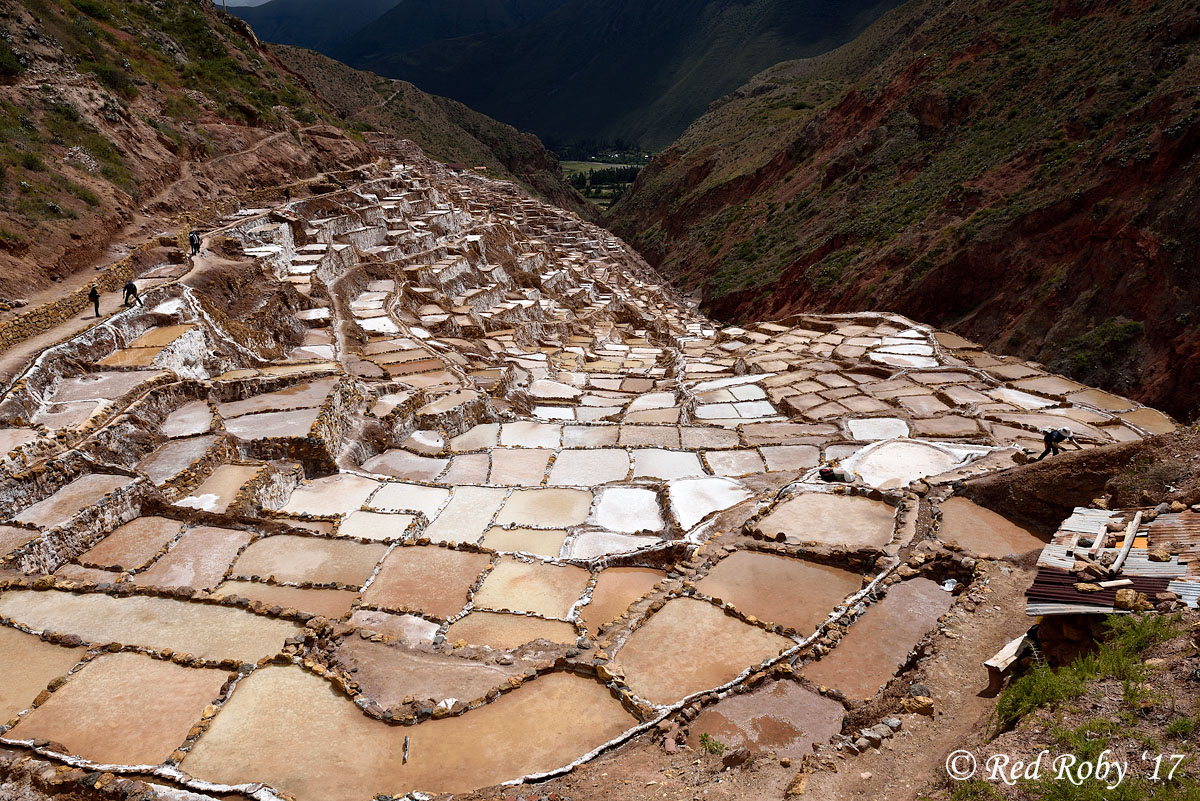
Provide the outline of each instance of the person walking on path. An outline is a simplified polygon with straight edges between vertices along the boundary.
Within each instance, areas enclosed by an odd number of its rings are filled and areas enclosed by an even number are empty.
[[[193,230],[188,234],[188,239],[192,256],[198,255],[200,250],[201,240],[199,234]]]
[[[1069,428],[1064,427],[1059,429],[1047,428],[1043,433],[1043,437],[1045,449],[1036,461],[1040,461],[1050,454],[1057,455],[1060,453],[1060,443],[1069,442],[1077,449],[1082,449],[1075,439]]]
[[[123,305],[128,306],[136,304],[141,306],[142,302],[139,296],[137,287],[133,280],[129,280],[124,287],[124,298]]]
[[[100,295],[96,285],[92,285],[87,296],[94,306],[95,316],[97,319],[101,316],[99,307],[100,299]]]

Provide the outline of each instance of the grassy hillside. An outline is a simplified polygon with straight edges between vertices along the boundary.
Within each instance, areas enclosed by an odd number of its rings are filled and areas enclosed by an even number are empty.
[[[325,52],[356,67],[412,82],[424,90],[454,98],[492,116],[538,134],[552,146],[627,142],[647,150],[667,145],[713,101],[765,67],[784,59],[819,54],[847,41],[899,0],[738,0],[406,0]],[[295,5],[307,0],[275,0]]]
[[[170,229],[170,218],[228,200],[253,187],[275,187],[328,170],[360,165],[376,157],[360,133],[367,128],[415,139],[443,159],[490,167],[501,177],[520,177],[547,196],[587,211],[582,201],[561,179],[556,162],[537,141],[449,101],[437,100],[407,86],[387,103],[356,94],[379,80],[348,70],[331,70],[331,80],[303,77],[259,42],[244,22],[215,8],[210,0],[0,0],[0,267],[0,302],[14,300],[62,279],[101,256],[115,239]]]
[[[116,3],[105,0],[1,0],[0,5],[0,64],[0,253],[4,274],[0,295],[9,299],[59,280],[99,256],[118,232],[132,225],[146,226],[148,217],[180,213],[247,189],[371,160],[371,151],[339,128],[333,110],[259,46],[247,26],[204,3],[173,0]]]
[[[1109,386],[1185,417],[1196,414],[1200,372],[1199,261],[1197,173],[1200,6],[1195,0],[1126,3],[1104,0],[909,0],[852,43],[822,58],[776,65],[717,103],[647,167],[607,222],[680,284],[703,289],[707,308],[728,319],[809,310],[892,309],[973,337],[991,348],[1035,358],[1088,382]]]
[[[415,141],[431,157],[442,161],[462,163],[470,167],[484,167],[496,177],[516,179],[536,194],[589,218],[599,212],[567,184],[557,159],[545,149],[536,137],[494,120],[455,101],[422,92],[411,84],[358,71],[311,50],[275,45],[271,49],[286,65],[309,81],[322,96],[329,98],[340,116],[353,121],[357,128],[378,130]]]

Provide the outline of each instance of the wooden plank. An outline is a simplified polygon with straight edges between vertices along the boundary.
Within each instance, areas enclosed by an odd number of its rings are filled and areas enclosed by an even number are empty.
[[[1114,574],[1119,573],[1125,562],[1133,546],[1133,543],[1141,523],[1142,512],[1138,510],[1125,532],[1125,541],[1120,553],[1112,566],[1112,571]]]

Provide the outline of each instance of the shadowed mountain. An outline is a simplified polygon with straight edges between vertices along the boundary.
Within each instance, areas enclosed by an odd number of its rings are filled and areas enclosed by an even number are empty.
[[[556,143],[627,141],[651,149],[667,145],[716,98],[730,91],[763,68],[784,59],[820,54],[848,41],[897,0],[668,0],[405,0],[334,46],[320,45],[322,51],[356,67],[414,83],[426,91],[453,98]],[[303,0],[275,0],[271,5],[290,3],[295,6]],[[285,35],[262,29],[263,38]]]
[[[271,42],[282,42],[317,50],[334,46],[352,34],[370,24],[396,5],[401,0],[358,0],[348,3],[343,0],[272,0],[261,5],[233,7],[230,11],[250,23],[259,38]]]

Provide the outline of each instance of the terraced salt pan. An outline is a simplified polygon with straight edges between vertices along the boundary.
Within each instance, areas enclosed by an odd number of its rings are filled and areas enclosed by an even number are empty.
[[[384,541],[396,541],[404,538],[415,521],[414,515],[360,511],[352,512],[344,518],[338,529],[338,534],[342,536]]]
[[[608,487],[600,490],[593,515],[596,525],[615,532],[633,533],[641,531],[660,532],[665,526],[657,494],[654,490],[634,487]]]
[[[256,476],[262,468],[260,465],[246,465],[227,464],[217,467],[201,485],[192,491],[190,495],[175,501],[175,505],[221,514],[225,512],[235,499],[241,487]]]
[[[329,378],[292,385],[280,390],[252,396],[241,400],[218,404],[218,412],[225,420],[243,415],[258,412],[287,410],[316,407],[321,405],[337,383],[338,378]]]
[[[161,485],[199,460],[218,439],[216,435],[203,435],[193,437],[170,440],[138,463],[137,469],[145,473],[156,485]]]
[[[41,536],[41,532],[38,530],[0,524],[0,555],[5,555]]]
[[[192,654],[211,660],[232,658],[248,664],[278,652],[287,638],[298,631],[291,622],[257,616],[241,610],[217,606],[202,605],[155,597],[137,596],[118,598],[100,594],[76,594],[53,591],[10,591],[0,595],[0,614],[32,629],[74,634],[91,643],[102,644],[117,642]]]
[[[767,468],[761,455],[755,450],[732,450],[730,451],[709,451],[703,456],[715,475],[727,477],[738,477],[765,472]]]
[[[194,401],[184,405],[173,411],[167,416],[160,428],[161,433],[166,437],[173,438],[192,436],[206,433],[211,429],[212,421],[212,411],[205,401]]]
[[[217,698],[230,673],[217,670],[191,669],[136,653],[105,654],[86,665],[41,706],[31,712],[5,736],[16,739],[47,739],[64,744],[70,753],[102,764],[161,765],[185,739],[190,728],[199,721],[205,706]],[[89,725],[79,726],[80,720],[87,720]]]
[[[515,422],[502,424],[500,434],[500,444],[505,447],[548,448],[556,449],[560,446],[562,437],[562,426],[558,425],[533,422]]]
[[[102,567],[132,569],[143,567],[155,557],[161,549],[180,535],[183,525],[180,521],[155,516],[137,518],[117,528],[99,543],[78,558],[81,563]]]
[[[849,632],[832,652],[803,669],[802,675],[817,684],[835,687],[854,700],[872,696],[884,682],[888,680],[920,638],[935,625],[938,618],[950,608],[954,597],[933,581],[923,578],[915,578],[892,586],[883,600],[872,607],[852,625]]]
[[[551,643],[574,644],[578,635],[573,625],[563,621],[521,615],[474,611],[452,624],[446,632],[446,640],[451,643],[462,641],[472,645],[488,647],[499,650],[512,650],[528,643],[543,640]]]
[[[669,486],[668,495],[672,513],[682,528],[687,531],[713,512],[727,509],[751,497],[751,493],[737,481],[725,478],[704,478],[675,481]]]
[[[939,504],[942,520],[939,536],[944,542],[953,542],[978,555],[1002,557],[1008,554],[1023,554],[1043,548],[1047,542],[1030,531],[1011,522],[1002,516],[961,497],[952,497]]]
[[[585,531],[576,535],[567,545],[565,557],[573,559],[590,560],[612,555],[632,552],[660,544],[660,538],[655,536],[637,536],[606,531]]]
[[[274,577],[275,581],[304,584],[325,584],[334,583],[348,587],[361,587],[371,575],[388,547],[381,543],[362,543],[285,534],[260,539],[246,549],[234,564],[233,575],[239,577]]]
[[[661,571],[645,568],[614,567],[602,571],[597,579],[588,604],[581,609],[580,615],[582,621],[592,635],[624,613],[633,602],[650,592],[656,584],[666,577]]]
[[[554,451],[547,449],[512,448],[494,450],[491,455],[491,468],[489,483],[506,486],[539,486],[543,483],[550,458]]]
[[[581,597],[590,578],[588,571],[569,565],[556,565],[542,562],[528,563],[509,557],[503,557],[493,568],[474,597],[475,606],[482,608],[530,612],[546,617],[566,618],[572,607]]]
[[[710,604],[691,598],[677,598],[669,602],[632,635],[615,655],[614,661],[624,668],[628,684],[639,696],[656,704],[671,704],[694,693],[729,682],[745,669],[775,655],[794,644],[791,640],[744,623]]]
[[[27,428],[9,428],[7,429],[0,429],[0,455],[6,454],[27,443],[36,440],[38,435],[35,430]]]
[[[714,706],[706,707],[691,725],[688,743],[693,749],[700,749],[699,735],[703,732],[730,748],[745,747],[753,754],[773,754],[778,758],[799,760],[812,753],[812,745],[826,742],[841,730],[845,710],[839,702],[809,690],[792,681],[776,681],[750,693],[728,696]]]
[[[474,586],[480,575],[490,562],[488,554],[460,551],[433,546],[398,547],[387,556],[371,585],[363,595],[363,604],[395,610],[413,610],[444,619],[459,613],[466,604],[468,591]]]
[[[793,628],[805,636],[813,632],[827,617],[829,611],[863,586],[861,576],[839,568],[776,555],[739,550],[722,560],[696,586],[699,591],[733,604],[739,611],[769,622]]]
[[[47,498],[28,507],[11,518],[18,522],[34,525],[44,529],[50,529],[63,525],[87,508],[97,505],[105,495],[129,484],[134,480],[127,476],[103,474],[87,474],[76,479]]]
[[[51,430],[57,430],[80,427],[101,409],[104,404],[98,401],[81,401],[77,402],[50,404],[38,410],[32,417],[32,422],[42,425]]]
[[[380,482],[348,473],[340,473],[335,475],[319,479],[297,487],[280,511],[290,514],[307,514],[319,516],[331,516],[342,515],[360,508],[380,486]]]
[[[410,644],[423,645],[431,644],[440,627],[439,623],[426,620],[418,616],[409,614],[400,614],[360,608],[355,610],[350,617],[349,622],[356,626],[375,632],[397,637]]]
[[[658,449],[639,449],[634,452],[634,478],[657,478],[667,480],[706,475],[697,455],[691,452],[662,450]]]
[[[625,450],[615,449],[598,449],[594,450],[564,450],[559,452],[549,475],[548,484],[589,487],[624,480],[628,474],[630,463],[628,454]]]
[[[40,692],[54,679],[67,673],[87,653],[85,648],[67,648],[45,642],[35,636],[4,626],[0,626],[0,676],[5,677],[0,683],[0,726],[9,721],[21,711],[28,708]]]
[[[987,453],[989,449],[957,447],[919,441],[904,441],[892,440],[869,446],[843,462],[844,466],[859,475],[865,483],[877,488],[894,488],[903,487],[916,480],[945,473]]]
[[[346,639],[336,652],[336,659],[342,666],[357,668],[354,675],[364,694],[387,708],[401,705],[406,697],[439,702],[445,699],[459,699],[468,701],[483,697],[490,690],[506,683],[508,678],[519,672],[520,668],[489,664],[448,654],[422,652],[368,641],[355,637]]]
[[[173,342],[181,336],[197,326],[190,324],[182,324],[153,328],[148,330],[131,342],[126,345],[127,348],[138,348],[163,347]]]
[[[759,521],[758,528],[769,535],[784,533],[788,542],[793,544],[812,541],[854,548],[863,547],[881,547],[890,541],[893,533],[895,510],[887,504],[860,496],[838,495],[827,493],[803,493],[782,502]]]
[[[314,588],[301,588],[282,585],[273,585],[259,582],[231,580],[223,582],[214,592],[229,596],[237,596],[262,602],[268,607],[278,606],[283,609],[291,608],[337,621],[348,612],[352,602],[358,595],[357,591],[349,590]]]
[[[517,527],[509,529],[494,527],[487,532],[480,543],[484,547],[499,551],[522,552],[550,558],[557,558],[560,554],[568,531],[560,529],[541,530]]]
[[[564,528],[582,524],[587,518],[593,495],[587,491],[572,489],[523,489],[513,491],[496,518],[496,525],[514,524],[524,526]]]
[[[391,449],[364,462],[362,466],[363,470],[373,473],[414,481],[434,481],[449,465],[449,460],[418,455],[402,449]]]
[[[89,400],[116,400],[125,396],[145,383],[167,375],[164,371],[135,371],[92,372],[82,376],[61,381],[48,399],[56,403],[62,403]]]
[[[251,538],[250,532],[214,527],[199,527],[187,530],[180,540],[148,570],[138,574],[132,579],[135,584],[150,586],[175,587],[191,587],[195,589],[211,589],[221,582],[240,550]]]
[[[308,436],[320,412],[318,406],[309,408],[277,412],[266,412],[249,414],[225,421],[225,427],[229,434],[242,440],[254,440],[281,437],[303,438]]]
[[[436,517],[440,508],[450,497],[450,491],[446,489],[406,483],[389,482],[382,485],[376,493],[371,497],[370,504],[372,508],[391,511],[421,512],[429,519]]]
[[[479,487],[456,487],[450,501],[424,531],[423,535],[434,541],[453,542],[477,542],[485,530],[489,528],[493,518],[504,501],[507,490],[499,488]],[[555,525],[547,522],[546,527]]]
[[[560,767],[615,737],[637,723],[600,683],[565,673],[546,675],[465,715],[426,722],[414,727],[394,727],[368,718],[319,678],[293,667],[267,667],[245,679],[181,767],[198,778],[228,784],[264,782],[293,794],[299,801],[360,801],[382,792],[397,796],[416,790],[435,793],[464,792]],[[402,760],[405,737],[410,739],[408,763]]]
[[[909,430],[907,423],[899,418],[863,418],[848,420],[846,424],[853,439],[862,442],[882,440],[908,436]]]

